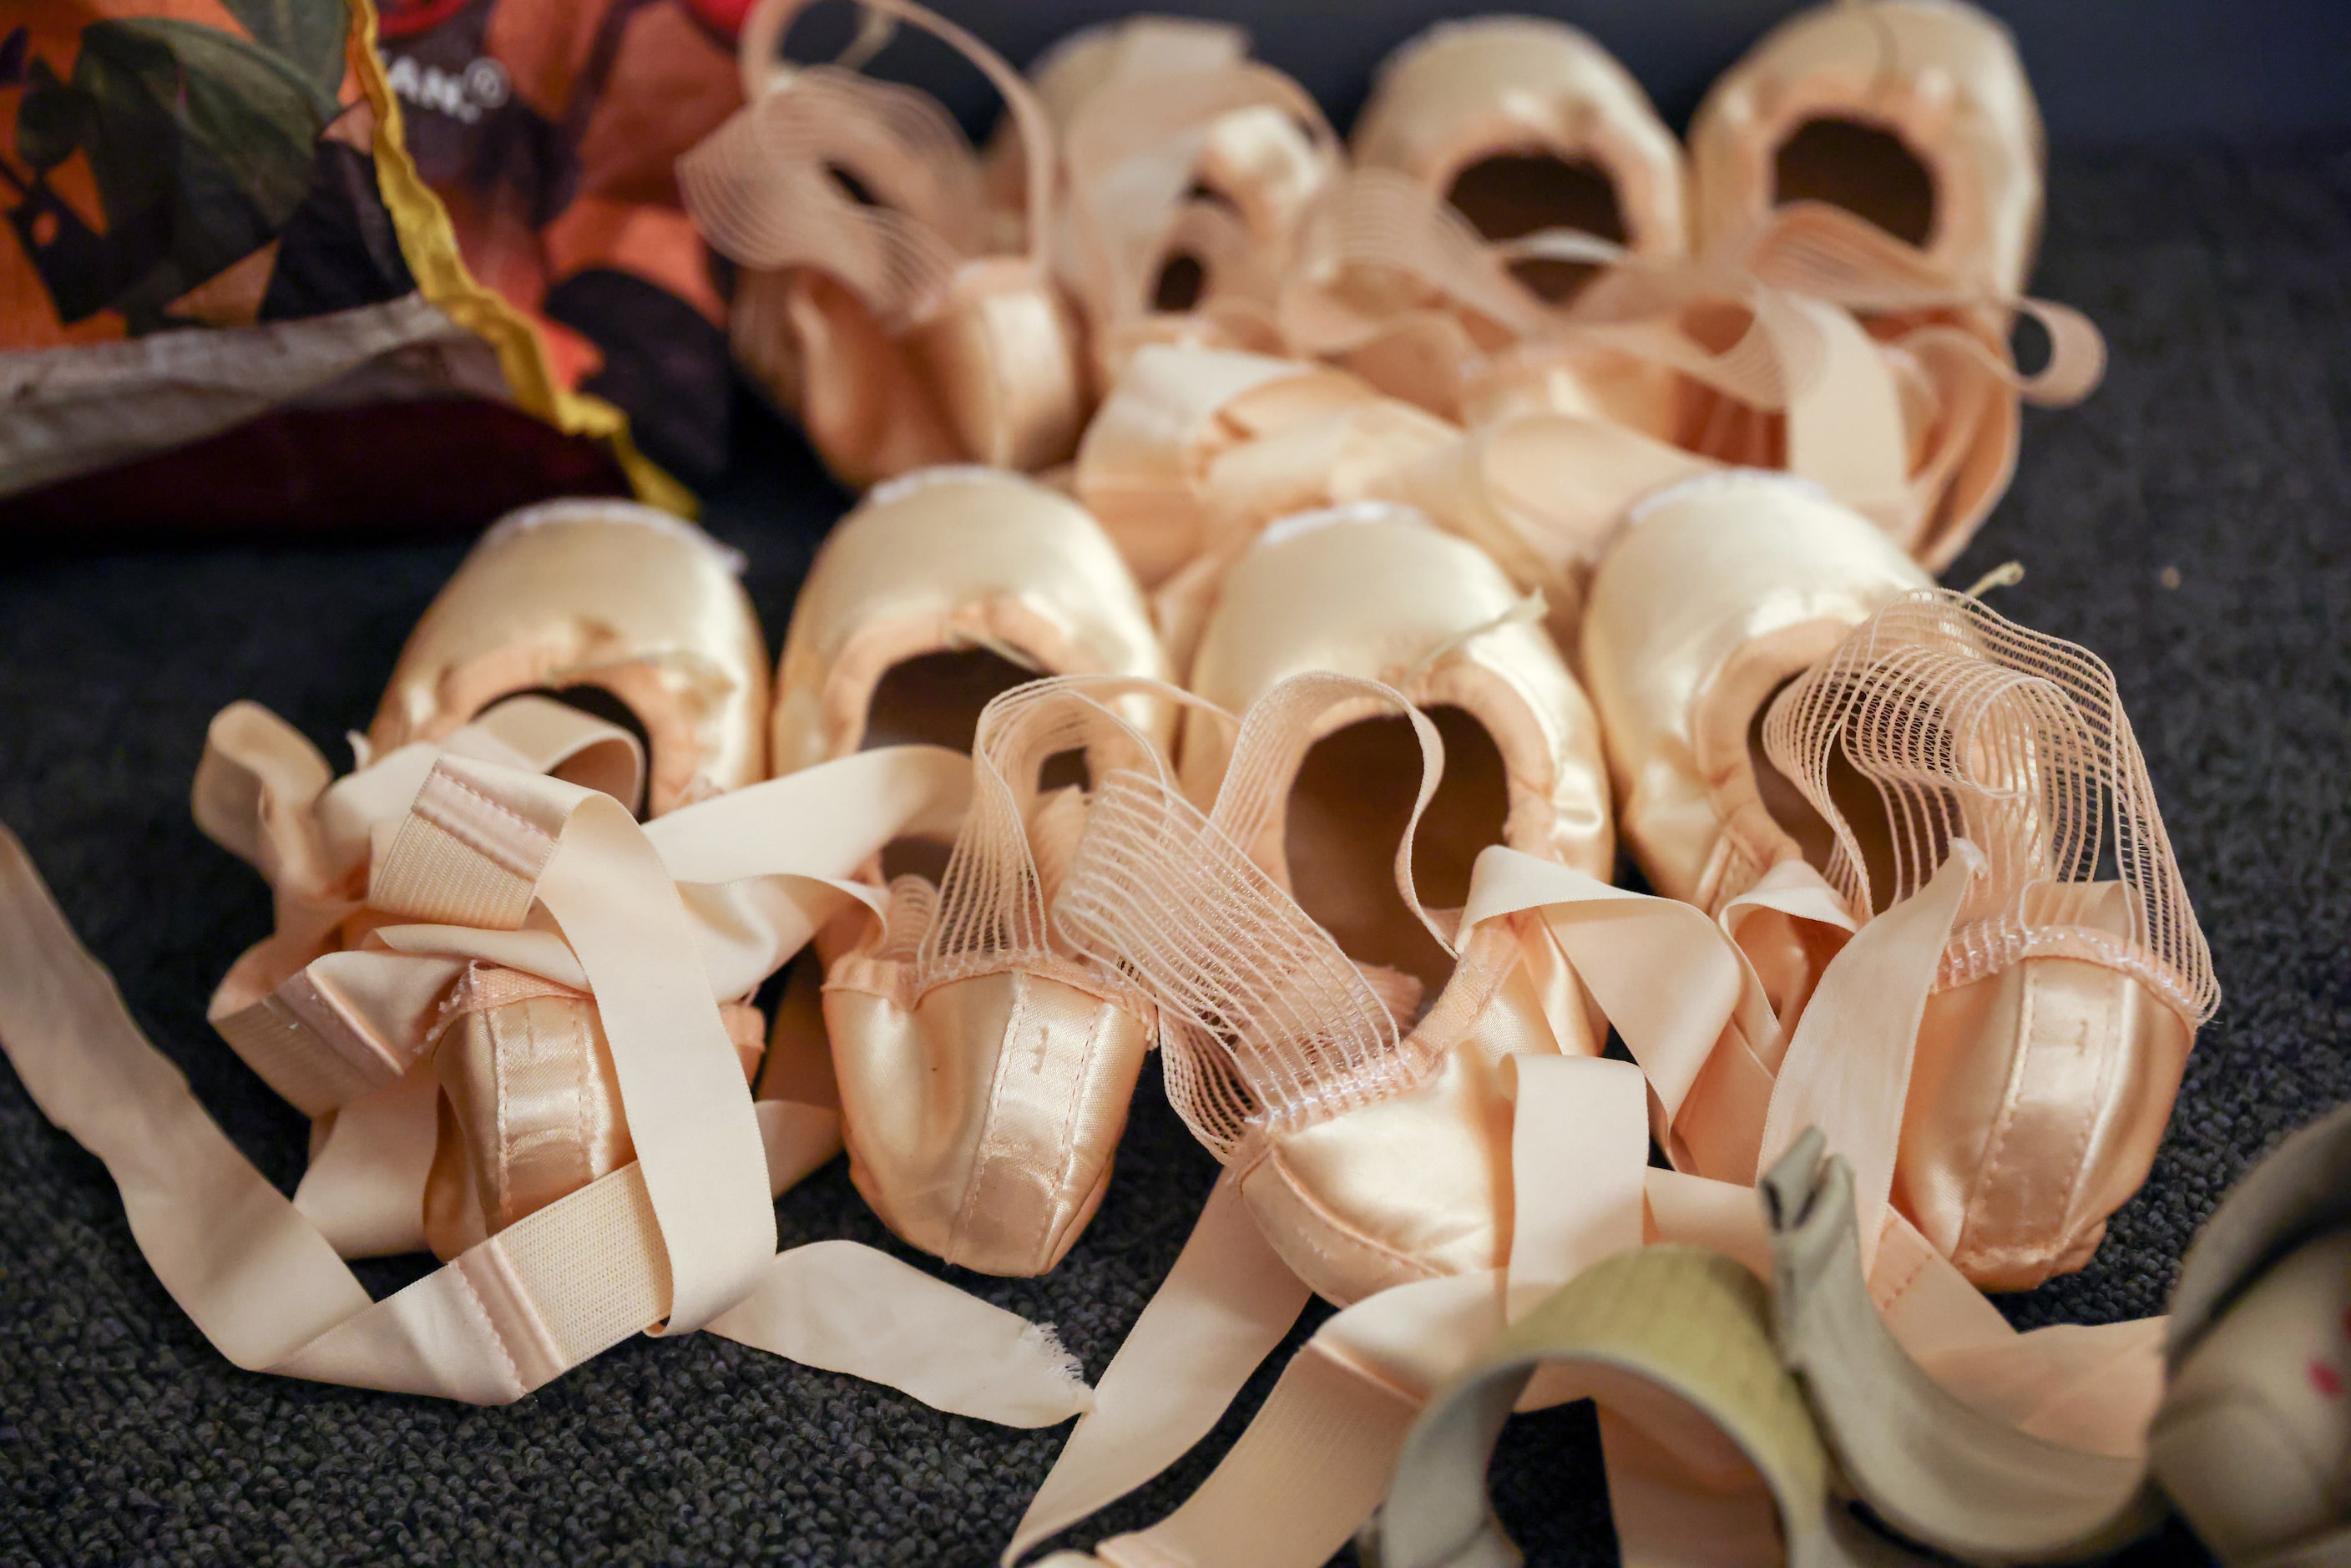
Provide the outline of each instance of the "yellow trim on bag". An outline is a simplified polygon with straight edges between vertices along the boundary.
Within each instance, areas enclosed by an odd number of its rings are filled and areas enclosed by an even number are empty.
[[[377,20],[372,0],[345,0],[352,25],[348,60],[375,116],[374,159],[380,192],[393,222],[404,258],[423,296],[458,324],[487,341],[496,354],[506,383],[519,406],[566,433],[603,440],[641,501],[691,518],[698,514],[698,502],[692,493],[634,447],[623,412],[599,397],[565,388],[554,376],[540,336],[527,318],[473,277],[463,260],[447,213],[405,150],[401,110],[376,48]]]

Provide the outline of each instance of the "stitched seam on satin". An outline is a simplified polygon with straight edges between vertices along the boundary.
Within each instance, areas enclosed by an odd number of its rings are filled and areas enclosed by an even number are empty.
[[[2007,936],[1997,947],[1982,952],[1960,952],[1963,938],[1956,938],[1940,961],[1933,990],[1937,993],[1963,987],[2031,957],[2057,956],[2102,965],[2137,980],[2182,1019],[2191,1036],[2200,1028],[2194,1007],[2185,1000],[2187,987],[2171,967],[2134,950],[2131,945],[2093,929],[2069,925],[2032,928]],[[1965,944],[1970,949],[1980,947],[1980,940]]]
[[[2011,1135],[2025,1071],[2033,1048],[2033,1028],[2038,998],[2034,988],[2020,976],[2022,996],[2015,1035],[2021,1048],[2011,1066],[1999,1115],[1995,1121],[1989,1142],[1988,1156],[1971,1185],[1959,1235],[1955,1239],[1954,1256],[1967,1255],[1969,1239],[1982,1223],[1981,1210],[1997,1186],[2002,1167],[2011,1158]]]
[[[911,960],[880,959],[857,954],[846,955],[828,968],[820,987],[820,995],[835,993],[870,998],[910,1014],[919,999],[914,993],[910,978]]]
[[[2095,1092],[2089,1103],[2095,1108],[2111,1104],[2115,1079],[2120,1069],[2120,1051],[2116,1049],[2121,1038],[2123,1011],[2120,1007],[2099,1008],[2095,1015],[2106,1024],[2100,1054],[2100,1072]],[[2064,1214],[2070,1217],[2088,1178],[2086,1156],[2095,1118],[2095,1111],[2079,1117],[2074,1144],[2070,1158],[2074,1176],[2068,1187]]]
[[[1929,1254],[1923,1254],[1916,1260],[1898,1286],[1894,1287],[1879,1304],[1878,1310],[1881,1316],[1890,1313],[1900,1301],[1918,1282],[1924,1274]]]
[[[1111,1009],[1098,1001],[1084,1051],[1081,1054],[1059,1134],[1061,1157],[1055,1185],[1056,1196],[1068,1191],[1074,1178],[1077,1152],[1074,1125],[1083,1092],[1107,1026]],[[1046,1238],[1044,1243],[1049,1255],[1051,1239]]]
[[[907,961],[908,979],[915,1003],[941,987],[968,979],[1008,973],[1061,983],[1101,1001],[1124,1007],[1134,999],[1134,995],[1105,985],[1103,977],[1057,952],[1029,952],[1008,954],[934,967],[914,979],[915,961]]]
[[[1026,1025],[1029,1011],[1029,993],[1027,975],[1015,971],[1013,1007],[1002,1031],[999,1054],[991,1076],[987,1105],[982,1118],[975,1155],[984,1159],[988,1137],[994,1126],[1003,1097],[1005,1075],[1014,1055],[1012,1042]],[[960,1251],[960,1244],[978,1198],[981,1171],[976,1160],[949,1236],[946,1256],[951,1260]]]
[[[506,1343],[505,1338],[460,1260],[460,1266],[452,1270],[464,1293],[464,1299],[488,1333],[494,1349],[517,1398],[530,1391],[525,1384],[517,1363]]]
[[[591,1093],[592,1037],[583,1008],[566,1008],[566,1015],[569,1021],[574,1064],[573,1151],[577,1160],[579,1183],[583,1186],[594,1179],[593,1163],[590,1154],[588,1109]]]
[[[493,1155],[498,1218],[501,1228],[512,1214],[512,1149],[507,1051],[501,1049],[500,1026],[496,1011],[485,1015],[495,1088],[496,1146]],[[521,1006],[526,1051],[536,1055],[536,1033],[527,1000]]]
[[[2064,1153],[2065,1166],[2072,1170],[2063,1204],[2056,1208],[2056,1218],[2061,1225],[2073,1213],[2074,1206],[2087,1177],[2085,1157],[2095,1117],[2095,1110],[2076,1116],[2070,1147]],[[1988,1260],[2044,1261],[2051,1254],[2051,1249],[2067,1239],[2067,1235],[2062,1232],[2051,1238],[2047,1249],[2028,1244],[1979,1249],[1974,1256]],[[2116,1067],[2116,1051],[2102,1051],[2100,1076],[2087,1102],[2092,1108],[2106,1105]],[[2110,1043],[2120,1032],[2119,1009],[2110,1007],[2095,1009],[2095,1016],[2108,1024],[2105,1039]]]

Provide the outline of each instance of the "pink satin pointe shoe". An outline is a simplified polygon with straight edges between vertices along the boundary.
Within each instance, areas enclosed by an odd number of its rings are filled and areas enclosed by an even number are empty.
[[[2036,104],[2007,29],[1988,13],[1961,0],[1869,0],[1816,6],[1783,21],[1716,82],[1694,121],[1689,134],[1694,226],[1707,245],[1735,241],[1759,227],[1775,206],[1814,201],[1844,208],[1918,251],[1947,278],[1989,296],[2020,295],[2031,270],[2044,203],[2043,133]]]
[[[1573,973],[1538,925],[1489,922],[1456,953],[1451,937],[1478,852],[1499,842],[1604,877],[1614,851],[1595,720],[1527,602],[1476,549],[1395,507],[1364,507],[1287,518],[1248,550],[1229,571],[1192,666],[1193,695],[1245,717],[1237,736],[1219,715],[1189,716],[1180,761],[1186,796],[1215,804],[1206,838],[1184,832],[1186,807],[1161,825],[1099,805],[1056,915],[1162,998],[1170,1096],[1198,1136],[1228,1164],[1242,1199],[1281,1259],[1317,1291],[1343,1303],[1403,1281],[1497,1266],[1508,1246],[1507,1169],[1513,1052],[1597,1053],[1600,1040]]]
[[[1912,548],[1932,568],[1946,566],[2005,486],[2015,458],[2018,398],[2059,406],[2081,400],[2101,379],[2105,352],[2094,328],[2076,312],[2024,296],[2043,211],[2043,151],[2038,110],[2008,33],[1995,18],[1961,0],[1874,0],[1815,7],[1786,20],[1717,82],[1690,129],[1695,231],[1704,249],[1740,256],[1758,277],[1795,293],[1834,300],[1855,313],[1902,366],[1906,401],[1928,413],[1928,425],[1965,437],[1933,442],[1949,487],[1945,514]],[[2034,373],[2020,373],[2010,338],[2018,313],[2032,316],[2047,334],[2046,362]]]
[[[596,501],[549,503],[509,517],[488,531],[420,620],[391,677],[362,755],[383,765],[336,786],[309,744],[260,708],[239,703],[219,716],[196,793],[200,823],[224,844],[267,862],[280,905],[279,934],[247,952],[222,984],[210,1012],[226,1040],[298,1107],[323,1116],[364,1091],[390,1088],[420,1044],[398,1021],[426,1029],[438,1117],[418,1237],[413,1227],[362,1250],[428,1244],[444,1260],[623,1166],[635,1157],[596,1002],[580,990],[516,970],[450,961],[393,983],[392,955],[360,950],[362,937],[394,920],[366,892],[375,825],[394,826],[438,750],[542,771],[600,789],[650,816],[758,781],[765,774],[766,653],[730,554],[691,525],[643,507]],[[761,1020],[751,1008],[728,1004],[720,1011],[747,1075],[761,1061]],[[275,846],[244,820],[256,805],[278,825]],[[323,1057],[308,1050],[324,1038],[337,1048]]]
[[[1595,265],[1629,253],[1652,259],[1681,256],[1687,247],[1680,150],[1631,77],[1583,33],[1547,18],[1500,16],[1440,24],[1396,51],[1383,67],[1350,142],[1356,166],[1309,215],[1282,297],[1281,326],[1290,350],[1333,359],[1384,390],[1453,419],[1472,418],[1483,398],[1483,361],[1533,331],[1589,281]]]
[[[982,753],[977,803],[951,854],[941,841],[895,843],[864,874],[888,896],[879,919],[862,914],[820,944],[827,961],[823,1004],[854,1182],[900,1237],[949,1261],[998,1275],[1041,1273],[1065,1254],[1099,1204],[1150,1036],[1149,1010],[1061,945],[1041,922],[1087,809],[1084,779],[1163,748],[1173,716],[1142,684],[1165,680],[1167,664],[1138,591],[1110,544],[1081,507],[1038,485],[990,471],[950,468],[914,473],[879,488],[825,542],[797,603],[778,678],[772,752],[783,774],[876,745],[917,741]],[[1092,730],[1071,730],[1050,705],[1017,704],[982,733],[982,708],[1008,690],[1049,674],[1123,677],[1137,683]]]
[[[1920,1028],[1895,1179],[1894,1199],[1934,1244],[1985,1289],[2024,1289],[2085,1264],[2105,1234],[2106,1218],[2144,1182],[2170,1112],[2195,1033],[2219,1005],[2212,967],[2110,671],[2084,648],[2011,624],[1972,598],[1935,591],[1887,604],[1773,701],[1761,737],[1772,767],[1795,784],[1834,843],[1821,869],[1865,921],[1922,888],[1962,837],[1985,857],[1961,905]]]
[[[1107,386],[1144,342],[1182,342],[1265,350],[1278,350],[1277,294],[1302,214],[1343,165],[1342,149],[1312,98],[1286,76],[1248,57],[1246,35],[1238,27],[1186,18],[1142,16],[1085,29],[1055,45],[1031,71],[1035,89],[1056,132],[1067,196],[1056,256],[1057,270],[1086,323],[1097,386]],[[989,152],[999,203],[1018,204],[1026,185],[1017,126],[1007,122]]]
[[[2110,1213],[2144,1180],[2194,1031],[2216,1002],[2210,965],[2109,676],[2082,651],[2010,626],[1972,601],[1941,592],[1863,520],[1782,477],[1730,474],[1692,482],[1646,502],[1595,574],[1583,634],[1583,667],[1606,731],[1625,838],[1656,887],[1722,919],[1789,1028],[1850,932],[1923,888],[1962,837],[1985,857],[1959,911],[1917,1039],[1892,1197],[1925,1238],[1981,1287],[2023,1288],[2086,1262]],[[1753,1140],[1691,1134],[1698,1174],[1750,1179]],[[2101,880],[2103,849],[2121,869]]]
[[[1025,214],[1010,222],[988,201],[981,162],[944,110],[927,96],[832,66],[797,67],[778,57],[778,45],[808,0],[761,0],[741,29],[746,107],[678,162],[684,203],[714,248],[741,266],[729,330],[737,357],[781,407],[796,414],[830,467],[854,487],[930,464],[968,460],[1012,469],[1041,469],[1068,456],[1087,408],[1077,323],[1052,277],[1050,258],[1063,191],[1045,113],[1017,73],[967,32],[904,0],[872,0],[868,13],[933,32],[970,60],[1002,93],[1029,164]]]
[[[1681,151],[1634,78],[1586,34],[1563,23],[1542,17],[1498,16],[1440,23],[1395,50],[1384,63],[1351,137],[1351,152],[1359,170],[1392,172],[1441,196],[1487,243],[1503,245],[1548,232],[1580,232],[1645,256],[1677,256],[1687,248]],[[1563,298],[1582,278],[1573,265],[1528,257],[1517,262],[1518,276],[1547,298]]]
[[[551,502],[510,516],[486,533],[423,614],[402,652],[367,737],[375,756],[418,741],[437,741],[515,693],[561,686],[575,702],[590,703],[643,730],[650,770],[646,816],[766,778],[767,653],[759,626],[737,576],[737,558],[696,527],[649,508],[595,501]]]
[[[1763,765],[1760,731],[1763,712],[1782,685],[1809,670],[1872,612],[1933,581],[1876,529],[1814,489],[1780,476],[1739,471],[1687,482],[1651,498],[1599,562],[1582,632],[1581,668],[1605,731],[1623,837],[1655,891],[1717,914],[1779,863],[1804,859],[1804,847],[1782,823],[1794,787]]]

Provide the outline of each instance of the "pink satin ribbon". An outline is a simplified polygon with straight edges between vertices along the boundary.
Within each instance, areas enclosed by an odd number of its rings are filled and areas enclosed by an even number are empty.
[[[373,956],[381,986],[354,1010],[429,1030],[435,1008],[400,1009],[402,970],[428,981],[483,964],[593,998],[618,1074],[636,1160],[497,1232],[392,1298],[371,1303],[328,1234],[356,1249],[413,1241],[419,1110],[432,1102],[414,1068],[340,1103],[302,1204],[287,1202],[229,1145],[167,1061],[140,1036],[104,973],[75,940],[14,838],[0,840],[0,901],[10,939],[0,943],[0,1046],[47,1114],[108,1163],[142,1250],[169,1291],[228,1358],[253,1370],[485,1403],[510,1402],[632,1332],[707,1329],[798,1360],[891,1383],[943,1408],[1016,1425],[1052,1424],[1087,1406],[1090,1396],[1050,1333],[872,1249],[834,1240],[777,1253],[770,1197],[839,1148],[838,1116],[828,1106],[752,1101],[720,1001],[749,991],[849,898],[872,896],[846,874],[905,827],[954,821],[968,794],[969,759],[925,747],[869,752],[637,824],[609,794],[467,753],[497,748],[496,733],[394,753],[333,791],[263,724],[249,768],[214,758],[199,808],[207,826],[294,884],[277,944],[358,941],[312,960]],[[365,895],[328,898],[360,883],[310,877],[319,844],[357,846]]]

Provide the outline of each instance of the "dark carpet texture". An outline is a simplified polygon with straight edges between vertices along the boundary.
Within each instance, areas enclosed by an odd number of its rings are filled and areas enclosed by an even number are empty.
[[[2085,407],[2030,416],[2017,485],[1950,580],[1963,585],[2013,557],[2030,574],[1992,601],[2014,619],[2088,645],[2115,666],[2227,997],[2198,1044],[2161,1157],[2089,1269],[2006,1304],[2021,1325],[2159,1312],[2187,1239],[2231,1181],[2280,1136],[2351,1093],[2351,148],[2254,154],[2071,156],[2054,169],[2042,291],[2086,308],[2110,334],[2113,372]],[[1001,1431],[708,1337],[632,1341],[511,1408],[475,1409],[249,1375],[228,1367],[152,1281],[99,1164],[47,1124],[0,1068],[0,1563],[667,1563],[961,1565],[993,1560],[1063,1436]],[[343,732],[366,722],[401,641],[462,551],[447,543],[398,548],[162,551],[16,561],[0,570],[0,805],[140,1019],[245,1150],[289,1191],[302,1164],[305,1129],[205,1027],[204,999],[233,957],[268,926],[263,885],[194,831],[186,795],[208,716],[240,696],[267,704],[340,758]],[[1096,1376],[1174,1258],[1215,1169],[1148,1084],[1099,1219],[1048,1279],[958,1281],[1056,1328]],[[778,635],[812,546],[842,503],[787,431],[746,408],[734,472],[709,524],[748,555],[752,594]],[[1573,1407],[1514,1423],[1494,1472],[1503,1518],[1541,1566],[1614,1560],[1589,1414]],[[887,1242],[836,1163],[778,1206],[785,1244],[836,1235]],[[1271,1384],[1268,1368],[1222,1428],[1166,1479],[1074,1538],[1155,1518],[1196,1486]],[[2194,1561],[2197,1548],[2177,1528],[2134,1560]],[[379,1291],[418,1272],[397,1263],[367,1267]]]

